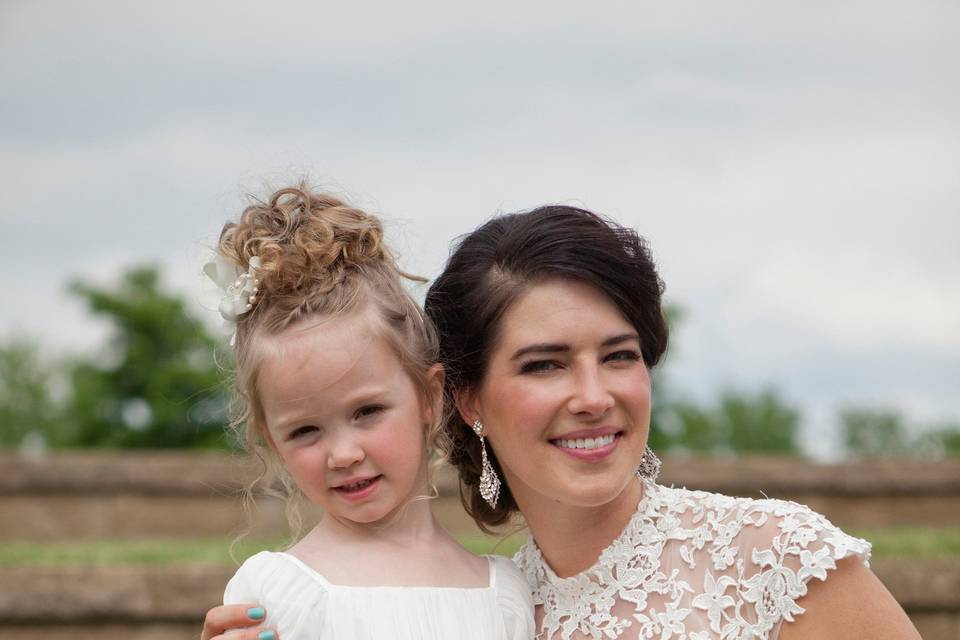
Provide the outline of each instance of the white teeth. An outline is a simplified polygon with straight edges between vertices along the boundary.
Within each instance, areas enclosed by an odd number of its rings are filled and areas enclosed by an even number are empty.
[[[615,439],[615,434],[602,435],[595,438],[583,438],[571,440],[565,439],[560,439],[556,441],[558,445],[563,448],[576,449],[595,449],[603,447],[613,443]]]
[[[354,491],[365,487],[369,485],[373,480],[372,478],[355,483],[347,485],[342,485],[340,488],[347,491]]]

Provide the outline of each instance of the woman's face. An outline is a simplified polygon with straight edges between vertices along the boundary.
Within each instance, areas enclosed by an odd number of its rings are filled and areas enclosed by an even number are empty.
[[[641,355],[638,333],[607,295],[589,284],[556,278],[534,286],[512,303],[501,320],[498,341],[492,352],[483,384],[475,393],[465,395],[461,406],[466,420],[480,419],[512,492],[520,507],[537,501],[559,502],[570,506],[591,507],[607,504],[619,495],[634,476],[647,442],[650,413],[650,379]]]

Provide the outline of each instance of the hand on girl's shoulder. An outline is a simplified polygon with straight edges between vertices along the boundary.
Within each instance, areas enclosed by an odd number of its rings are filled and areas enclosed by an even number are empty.
[[[227,584],[224,595],[224,604],[255,602],[266,608],[267,617],[263,624],[277,630],[281,638],[298,638],[297,631],[307,628],[319,628],[326,605],[327,591],[319,575],[312,575],[304,570],[293,557],[285,553],[262,551],[247,559],[239,568]]]

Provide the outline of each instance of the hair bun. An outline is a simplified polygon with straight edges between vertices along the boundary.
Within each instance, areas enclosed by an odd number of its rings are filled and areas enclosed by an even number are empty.
[[[261,263],[258,273],[264,295],[290,294],[307,289],[322,293],[331,290],[343,281],[345,274],[371,263],[385,263],[394,267],[394,259],[384,244],[382,225],[377,218],[350,206],[331,194],[313,191],[303,181],[296,186],[281,189],[273,193],[268,202],[255,199],[243,212],[238,223],[226,225],[221,236],[220,250],[246,266],[252,256],[259,256]]]

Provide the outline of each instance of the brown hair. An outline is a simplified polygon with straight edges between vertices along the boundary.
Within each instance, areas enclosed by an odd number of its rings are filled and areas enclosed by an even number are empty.
[[[444,424],[450,441],[449,461],[459,469],[461,498],[465,508],[483,530],[505,523],[518,508],[509,488],[504,482],[497,507],[491,508],[480,496],[481,453],[479,440],[452,404],[459,393],[482,386],[490,355],[497,342],[500,319],[513,302],[530,287],[551,278],[574,279],[597,287],[610,298],[639,333],[642,357],[647,367],[655,366],[667,348],[668,330],[661,308],[663,285],[644,240],[635,231],[583,209],[566,206],[545,206],[527,212],[498,216],[459,240],[442,274],[432,283],[424,305],[440,336],[440,359],[444,366],[447,407]],[[495,470],[503,477],[495,451],[490,447],[490,459]]]
[[[245,503],[250,506],[254,489],[286,499],[288,521],[295,537],[300,533],[300,517],[293,499],[299,492],[269,445],[262,403],[258,395],[257,380],[263,355],[257,344],[263,337],[277,334],[298,321],[313,316],[333,316],[369,309],[377,311],[379,322],[375,323],[400,359],[404,368],[428,403],[427,371],[438,361],[438,344],[433,326],[405,288],[402,280],[426,282],[401,270],[383,240],[381,220],[329,194],[312,190],[304,180],[295,186],[279,189],[265,201],[251,197],[238,222],[227,222],[221,233],[217,250],[246,271],[254,255],[261,261],[256,273],[258,290],[251,310],[238,318],[235,341],[236,365],[234,380],[235,393],[230,426],[240,443],[263,464],[261,474],[245,491]],[[438,421],[428,432],[427,444],[435,451],[443,450],[444,433]]]

